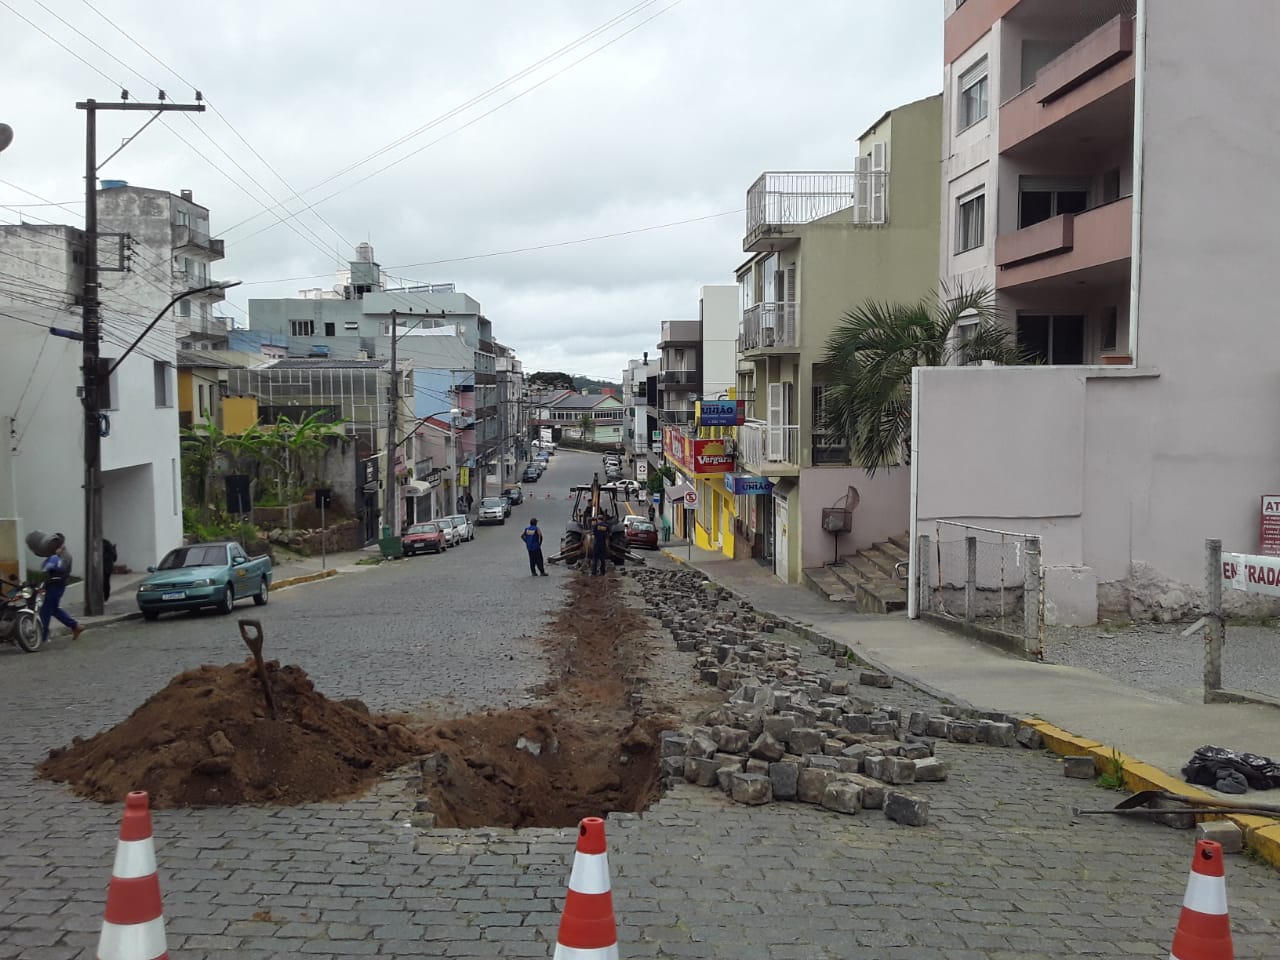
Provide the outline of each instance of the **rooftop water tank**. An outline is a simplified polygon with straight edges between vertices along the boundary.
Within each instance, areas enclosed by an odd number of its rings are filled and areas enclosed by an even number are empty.
[[[104,179],[100,181],[100,188],[103,190],[127,187],[128,186],[128,182],[124,180],[114,179]]]
[[[374,262],[374,251],[372,245],[366,242],[362,242],[356,246],[356,258],[358,262],[365,262],[370,263]]]

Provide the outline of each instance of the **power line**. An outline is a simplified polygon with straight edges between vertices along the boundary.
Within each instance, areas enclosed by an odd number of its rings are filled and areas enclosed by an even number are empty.
[[[634,228],[600,235],[473,255],[389,266],[384,271],[408,269],[448,264],[517,254],[582,244],[659,230],[741,214],[746,208],[738,209],[660,224]],[[301,281],[328,277],[329,273],[243,282],[242,286]]]
[[[15,9],[5,0],[0,0],[0,6],[3,6],[20,19],[32,27],[106,80],[114,86],[121,86],[116,81],[96,66],[58,40],[37,24]]]
[[[522,91],[438,138],[385,165],[370,173],[309,204],[305,209],[309,210],[368,180],[468,128],[474,124],[533,92],[547,83],[629,35],[680,4],[684,0],[675,0],[672,3],[581,57]],[[246,240],[272,228],[274,224],[262,228],[242,238]],[[228,229],[228,233],[242,224],[237,224]],[[314,188],[308,188],[308,193]]]

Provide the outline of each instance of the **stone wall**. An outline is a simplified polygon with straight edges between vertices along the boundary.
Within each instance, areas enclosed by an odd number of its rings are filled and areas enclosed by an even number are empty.
[[[322,553],[322,536],[324,549],[329,553],[360,549],[365,544],[358,520],[348,520],[337,524],[332,524],[323,531],[317,527],[307,527],[296,525],[292,531],[279,527],[269,529],[266,534],[268,542],[308,556]]]

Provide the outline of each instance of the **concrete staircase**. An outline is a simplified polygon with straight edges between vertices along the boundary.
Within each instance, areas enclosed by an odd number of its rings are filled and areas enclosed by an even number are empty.
[[[909,554],[909,535],[904,533],[843,558],[839,564],[803,570],[804,582],[809,588],[830,601],[852,603],[860,612],[889,613],[906,609],[908,580],[897,577],[896,568],[899,563],[905,564]]]

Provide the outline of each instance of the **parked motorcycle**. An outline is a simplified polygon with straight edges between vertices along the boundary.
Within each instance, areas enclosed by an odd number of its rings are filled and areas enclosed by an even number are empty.
[[[42,641],[42,634],[37,612],[38,589],[29,583],[20,583],[16,580],[0,585],[0,642],[14,643],[23,651],[29,653],[37,651]]]

